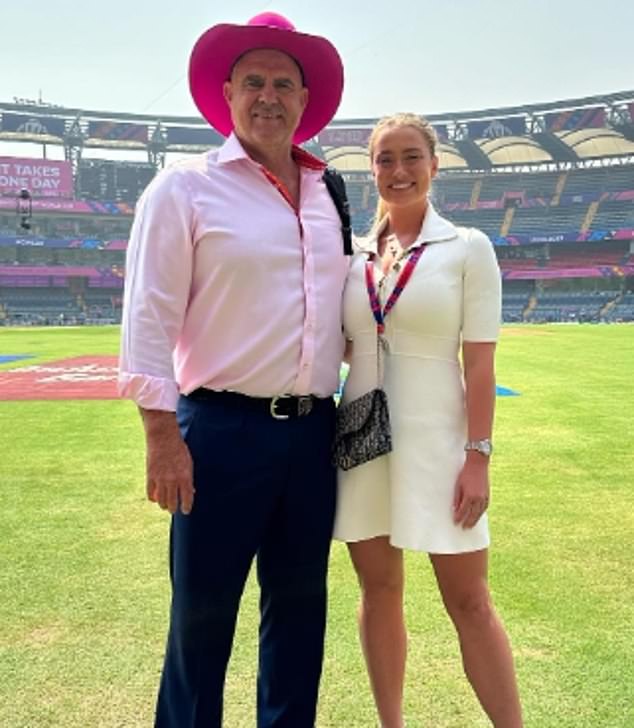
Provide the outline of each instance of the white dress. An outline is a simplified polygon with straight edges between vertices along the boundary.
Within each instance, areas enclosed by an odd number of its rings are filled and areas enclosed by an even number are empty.
[[[493,247],[487,236],[478,230],[458,228],[438,215],[430,204],[420,234],[412,247],[428,243],[406,287],[385,320],[389,352],[384,358],[384,387],[388,396],[393,438],[393,452],[347,471],[339,471],[338,500],[334,537],[349,543],[387,534],[393,546],[433,553],[456,553],[479,550],[490,545],[486,513],[471,530],[453,524],[452,504],[455,484],[465,458],[466,420],[463,377],[459,360],[460,342],[496,342],[500,320],[501,292],[500,274]],[[365,265],[369,251],[376,251],[376,236],[359,241],[360,252],[353,259],[344,295],[344,326],[346,337],[353,341],[350,372],[342,393],[342,403],[354,400],[377,385],[376,346],[376,326],[368,300],[365,278]],[[392,270],[381,287],[380,300],[385,303],[400,273]],[[378,291],[382,274],[377,261],[375,283]]]

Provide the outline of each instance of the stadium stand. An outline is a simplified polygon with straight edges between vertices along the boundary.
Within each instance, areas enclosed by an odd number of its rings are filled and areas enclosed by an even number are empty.
[[[432,191],[435,205],[457,224],[483,229],[494,241],[503,277],[503,319],[508,322],[573,321],[634,321],[634,91],[543,104],[427,116],[438,131],[440,170]],[[198,153],[223,142],[220,136],[197,119],[82,111],[46,105],[0,103],[0,325],[32,323],[77,324],[120,321],[127,240],[137,199],[154,174],[173,156]],[[372,223],[376,201],[366,144],[375,119],[338,120],[305,146],[340,170],[347,182],[355,233],[364,235]],[[2,156],[4,142],[38,144],[43,151],[39,158]],[[145,154],[146,161],[115,161],[107,157],[112,150]],[[64,151],[64,161],[47,160],[45,150],[55,145]],[[86,149],[98,149],[103,159],[83,157]]]

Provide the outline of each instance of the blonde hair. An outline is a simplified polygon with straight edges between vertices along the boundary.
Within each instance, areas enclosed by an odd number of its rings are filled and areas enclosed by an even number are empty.
[[[436,132],[431,124],[425,118],[412,113],[399,113],[383,118],[376,124],[371,133],[368,144],[369,153],[371,164],[374,162],[374,151],[377,140],[381,133],[388,129],[397,128],[407,126],[412,127],[420,132],[427,145],[432,156],[435,156],[438,139]],[[379,196],[373,222],[372,229],[376,230],[379,224],[387,213],[387,207],[381,197]]]

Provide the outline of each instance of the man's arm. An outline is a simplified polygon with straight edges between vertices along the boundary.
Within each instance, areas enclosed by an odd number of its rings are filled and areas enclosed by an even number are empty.
[[[180,336],[189,295],[193,261],[191,209],[186,177],[169,171],[155,179],[142,197],[137,207],[126,259],[126,279],[119,372],[119,393],[137,403],[143,420],[146,438],[146,482],[148,498],[173,513],[180,507],[183,513],[189,513],[192,507],[193,493],[191,456],[179,432],[175,414],[179,393],[172,362],[173,351]]]
[[[190,514],[194,496],[192,459],[188,448],[181,436],[174,412],[146,409],[139,407],[144,426],[146,439],[146,486],[148,499],[173,514],[179,507],[183,514]]]
[[[192,225],[190,195],[185,174],[170,170],[158,175],[144,193],[137,206],[126,257],[126,271],[119,368],[119,393],[146,409],[175,411],[179,394],[172,359],[174,350],[181,334],[190,292],[193,263]]]

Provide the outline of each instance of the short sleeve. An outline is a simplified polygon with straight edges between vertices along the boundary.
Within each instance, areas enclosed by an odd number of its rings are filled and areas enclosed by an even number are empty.
[[[500,271],[492,243],[484,233],[475,229],[470,229],[467,234],[463,286],[463,318],[462,337],[464,341],[477,342],[496,342],[499,335],[501,315],[501,278]]]

